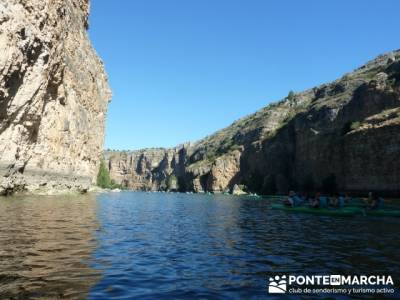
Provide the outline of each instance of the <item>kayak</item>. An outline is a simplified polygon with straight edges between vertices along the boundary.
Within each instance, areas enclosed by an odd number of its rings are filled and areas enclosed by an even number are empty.
[[[385,204],[383,208],[377,209],[380,211],[382,210],[391,212],[392,211],[400,212],[399,209],[398,211],[399,206],[397,206],[389,204]],[[368,205],[365,203],[349,203],[344,205],[345,208],[350,207],[354,208],[355,207],[366,209]]]
[[[359,208],[353,207],[333,209],[327,208],[314,208],[306,206],[302,206],[292,207],[286,206],[279,204],[272,204],[272,209],[279,210],[296,213],[301,213],[321,215],[328,216],[352,216],[362,214],[363,210]]]
[[[400,210],[382,209],[370,210],[372,209],[367,209],[366,208],[365,213],[367,216],[379,216],[396,217],[400,217]]]
[[[400,210],[388,209],[378,209],[376,210],[364,209],[360,207],[351,207],[347,206],[347,207],[335,209],[336,208],[314,208],[307,206],[303,206],[291,207],[280,204],[272,204],[272,209],[277,210],[281,210],[289,212],[298,213],[314,214],[318,215],[333,216],[346,216],[363,215],[381,217],[400,217]]]
[[[365,203],[345,203],[344,207],[360,208],[364,208],[368,205]]]

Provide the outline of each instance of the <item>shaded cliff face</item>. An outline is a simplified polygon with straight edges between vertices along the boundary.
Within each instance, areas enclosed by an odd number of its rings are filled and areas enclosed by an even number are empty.
[[[365,193],[372,190],[387,194],[400,195],[400,134],[400,52],[396,51],[379,57],[360,68],[333,82],[296,94],[292,93],[286,98],[234,123],[230,126],[192,145],[175,149],[173,153],[181,153],[178,167],[173,163],[166,163],[160,157],[164,157],[172,149],[157,149],[161,156],[155,159],[149,152],[138,151],[128,152],[133,157],[143,156],[147,162],[140,169],[145,176],[139,178],[151,178],[151,183],[146,189],[159,189],[158,180],[173,176],[177,178],[180,190],[221,192],[231,190],[235,184],[245,184],[249,191],[265,194],[278,193],[287,193],[289,189],[301,190],[307,192],[319,190],[323,192],[346,191]],[[121,183],[121,178],[116,176],[123,164],[124,178],[126,185],[135,189],[142,189],[137,176],[137,163],[126,167],[115,151],[111,166],[112,177]],[[164,171],[165,177],[159,177]]]
[[[313,89],[313,95],[308,101],[307,106],[288,119],[283,126],[268,138],[261,140],[257,146],[247,147],[242,155],[241,172],[243,182],[253,190],[265,193],[279,192],[284,194],[289,189],[308,191],[319,190],[323,192],[346,191],[364,193],[372,190],[386,195],[400,195],[400,161],[395,158],[400,156],[400,71],[399,52],[384,56],[330,84]]]
[[[92,47],[87,35],[89,0],[1,0],[0,5],[0,193],[5,194],[17,190],[64,189],[85,190],[94,181],[103,144],[105,115],[111,94],[103,66]]]

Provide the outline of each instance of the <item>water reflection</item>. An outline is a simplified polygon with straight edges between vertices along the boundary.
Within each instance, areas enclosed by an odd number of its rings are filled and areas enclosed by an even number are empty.
[[[102,195],[98,200],[98,219],[101,227],[97,235],[99,246],[94,253],[95,268],[102,270],[103,276],[90,291],[89,298],[138,298],[142,299],[167,298],[267,298],[266,281],[269,275],[286,273],[299,274],[388,274],[399,279],[400,259],[398,233],[400,222],[396,219],[381,219],[360,217],[352,218],[336,218],[305,215],[295,215],[270,210],[269,201],[223,196],[129,193]]]
[[[77,299],[86,299],[88,290],[99,278],[99,272],[89,267],[87,263],[96,244],[93,234],[97,227],[96,216],[96,202],[94,196],[64,197],[53,197],[17,197],[0,199],[0,292],[1,298],[24,299],[38,298],[43,299],[56,299],[60,298]]]
[[[361,216],[352,218],[337,218],[308,215],[296,215],[270,209],[270,200],[224,196],[123,192],[79,197],[35,197],[0,199],[0,299],[134,299],[246,298],[268,298],[266,283],[268,276],[278,274],[342,274],[346,275],[374,274],[391,275],[397,285],[400,278],[400,242],[399,238],[400,220],[391,218],[370,218]]]

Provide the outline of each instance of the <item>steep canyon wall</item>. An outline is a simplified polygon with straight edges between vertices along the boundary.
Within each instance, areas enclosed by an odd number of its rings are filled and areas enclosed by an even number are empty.
[[[21,190],[33,191],[50,190],[74,190],[85,191],[94,181],[99,164],[103,145],[105,120],[107,108],[111,95],[103,65],[92,46],[87,35],[89,6],[89,0],[0,0],[0,194],[6,194]]]

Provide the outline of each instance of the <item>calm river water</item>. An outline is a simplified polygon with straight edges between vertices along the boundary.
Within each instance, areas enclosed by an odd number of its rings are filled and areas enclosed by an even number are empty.
[[[356,217],[350,218],[328,217],[287,213],[270,209],[271,200],[247,197],[123,192],[73,197],[16,197],[0,199],[0,299],[206,299],[269,298],[267,284],[269,276],[284,274],[306,275],[315,274],[346,274],[350,275],[371,274],[391,275],[397,288],[400,277],[400,219]],[[391,297],[395,298],[400,296],[397,292]]]

